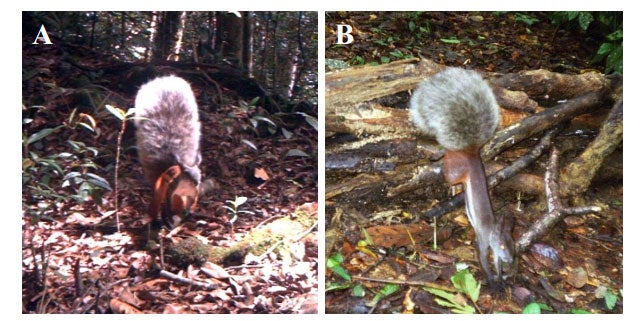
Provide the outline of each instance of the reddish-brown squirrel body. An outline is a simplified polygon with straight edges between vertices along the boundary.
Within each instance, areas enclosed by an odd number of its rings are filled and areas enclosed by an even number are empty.
[[[141,87],[136,98],[136,135],[139,160],[147,177],[154,187],[153,197],[148,212],[151,218],[157,221],[161,219],[171,225],[186,212],[194,209],[198,199],[198,191],[201,178],[201,173],[199,166],[201,159],[199,146],[200,134],[200,123],[198,119],[198,110],[195,98],[189,84],[183,79],[173,76],[156,78]]]
[[[499,118],[498,106],[491,90],[477,73],[458,68],[448,68],[419,84],[411,99],[410,110],[412,121],[425,134],[436,137],[437,141],[446,148],[443,160],[443,173],[446,181],[452,185],[463,184],[467,216],[476,233],[481,265],[490,282],[494,282],[494,276],[488,264],[489,247],[493,253],[496,278],[500,278],[502,262],[513,263],[514,245],[503,218],[494,215],[489,197],[484,167],[480,158],[480,149],[492,136],[498,124]]]

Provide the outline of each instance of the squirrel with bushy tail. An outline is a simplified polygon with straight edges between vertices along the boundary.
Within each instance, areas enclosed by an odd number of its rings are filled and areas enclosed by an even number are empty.
[[[176,76],[157,77],[142,86],[137,94],[135,102],[135,112],[136,138],[139,160],[148,179],[153,185],[153,196],[148,209],[148,213],[153,223],[164,223],[169,226],[173,226],[182,220],[186,214],[195,209],[198,199],[202,173],[199,168],[201,157],[199,144],[201,135],[198,108],[193,92],[188,82]]]
[[[491,89],[478,73],[460,68],[447,68],[425,80],[418,85],[410,100],[410,113],[412,121],[423,134],[434,137],[445,149],[443,160],[443,173],[447,182],[452,185],[462,184],[464,189],[467,217],[476,234],[480,263],[491,285],[501,280],[502,263],[512,264],[514,253],[514,243],[503,217],[494,215],[488,192],[486,178],[480,155],[480,149],[493,135],[498,125],[500,116],[497,102]],[[489,248],[491,248],[496,274],[491,272],[488,261]]]

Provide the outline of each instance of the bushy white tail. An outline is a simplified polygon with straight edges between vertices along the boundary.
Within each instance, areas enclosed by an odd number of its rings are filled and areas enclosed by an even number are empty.
[[[154,79],[141,87],[136,97],[136,136],[139,159],[144,171],[150,182],[154,184],[154,194],[149,210],[149,214],[154,220],[158,220],[161,214],[181,214],[186,211],[194,209],[198,196],[198,189],[201,179],[201,172],[199,168],[201,158],[199,145],[200,135],[200,125],[196,100],[189,84],[183,79],[173,76],[167,76]]]

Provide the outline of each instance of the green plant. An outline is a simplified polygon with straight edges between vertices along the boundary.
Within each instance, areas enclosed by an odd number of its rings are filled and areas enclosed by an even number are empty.
[[[451,38],[441,38],[440,41],[444,43],[451,44],[460,44],[461,41],[454,36],[449,37]]]
[[[352,279],[349,273],[340,265],[343,261],[343,257],[340,253],[336,253],[327,259],[326,263],[326,267],[332,271],[332,272],[340,277],[345,280],[350,282],[353,280]]]
[[[570,25],[577,21],[579,27],[585,32],[589,26],[594,19],[592,12],[568,11],[562,11],[560,12],[554,12],[550,14],[550,19],[553,24],[557,25],[568,24]]]
[[[467,267],[458,271],[451,277],[451,281],[458,293],[454,294],[440,289],[432,288],[425,288],[425,290],[436,296],[435,301],[440,305],[450,308],[452,312],[461,314],[466,313],[468,314],[476,312],[473,306],[468,305],[466,299],[463,295],[466,295],[473,304],[477,308],[476,302],[478,301],[481,285],[473,276],[469,271]]]
[[[364,286],[360,283],[354,283],[351,276],[341,265],[343,261],[343,257],[340,253],[336,253],[329,257],[326,262],[326,267],[334,274],[340,277],[344,281],[332,281],[327,283],[325,289],[326,292],[334,291],[339,290],[344,290],[352,287],[351,295],[357,297],[365,297],[365,291]]]
[[[106,109],[111,113],[119,120],[121,121],[121,129],[119,132],[117,140],[117,151],[116,156],[114,176],[115,192],[114,198],[117,223],[117,228],[120,233],[120,220],[118,198],[119,189],[118,186],[118,176],[120,165],[120,155],[122,147],[122,138],[125,132],[128,120],[138,118],[132,115],[134,115],[135,109],[131,108],[126,111],[120,108],[109,105],[105,105]],[[141,119],[143,117],[137,117]]]
[[[553,311],[553,309],[547,305],[543,303],[533,302],[531,302],[524,307],[522,311],[523,314],[541,314],[543,309],[544,310],[549,311]]]
[[[350,63],[354,65],[356,64],[359,65],[363,65],[365,62],[364,58],[358,55],[356,55],[350,59]]]
[[[408,21],[408,28],[414,38],[421,40],[430,34],[431,29],[428,19],[422,20],[421,19],[422,12],[409,12],[405,14]]]
[[[375,295],[371,301],[366,303],[367,306],[373,307],[381,300],[395,293],[399,290],[399,285],[395,284],[385,284]]]
[[[102,206],[102,196],[104,192],[112,190],[107,180],[96,174],[86,171],[89,169],[99,170],[98,166],[93,162],[93,158],[98,155],[98,150],[93,147],[88,147],[84,142],[68,140],[67,143],[72,146],[75,154],[67,153],[64,154],[72,160],[70,161],[78,166],[71,167],[79,169],[68,172],[63,178],[62,187],[72,187],[76,191],[76,195],[70,195],[77,203],[81,203],[85,201],[90,195],[94,202]],[[89,153],[90,157],[81,157]]]
[[[613,310],[618,300],[618,295],[615,290],[609,287],[600,285],[596,290],[595,295],[598,298],[602,298],[604,299],[605,305],[608,310]],[[622,297],[622,288],[619,292]]]
[[[612,73],[623,74],[623,12],[618,11],[604,12],[563,11],[550,13],[550,20],[554,25],[578,26],[582,31],[598,38],[601,43],[592,62],[593,63],[599,63],[604,61],[606,74]]]
[[[69,139],[65,141],[67,148],[62,149],[50,145],[57,142],[52,134],[66,133],[70,131],[85,130],[93,133],[97,123],[91,116],[82,113],[77,114],[75,109],[64,124],[53,127],[46,127],[28,136],[24,129],[22,139],[23,150],[22,165],[22,182],[28,193],[23,195],[23,202],[32,203],[38,203],[38,207],[25,206],[27,212],[35,218],[41,217],[44,212],[53,207],[54,201],[63,201],[72,200],[78,203],[84,203],[90,195],[96,203],[100,204],[103,192],[111,189],[109,183],[102,177],[91,171],[100,169],[92,160],[98,153],[97,149],[82,142]],[[33,120],[27,117],[23,119],[23,125],[29,125]],[[31,109],[43,109],[39,105]],[[64,189],[71,189],[73,193],[68,193]],[[48,139],[48,143],[42,142]]]
[[[247,197],[235,197],[235,201],[227,200],[226,199],[226,203],[230,204],[232,206],[222,206],[225,208],[229,211],[230,219],[230,223],[232,224],[236,221],[238,217],[237,215],[240,213],[255,214],[251,212],[244,210],[239,210],[239,206],[240,207],[247,201]]]
[[[606,36],[606,41],[601,44],[592,62],[595,63],[605,60],[605,74],[614,73],[623,74],[623,33],[621,29]]]
[[[540,21],[540,20],[527,14],[518,12],[514,14],[514,20],[517,22],[521,22],[527,25],[527,26],[531,26],[535,23]]]

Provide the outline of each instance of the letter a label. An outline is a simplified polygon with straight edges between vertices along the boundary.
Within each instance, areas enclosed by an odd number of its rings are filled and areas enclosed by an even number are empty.
[[[36,45],[41,43],[48,44],[53,44],[50,40],[50,39],[44,25],[45,24],[41,25],[41,26],[36,38],[32,44]]]
[[[348,25],[338,24],[337,27],[337,44],[351,44],[354,40],[353,36],[351,34],[352,30],[352,26]],[[344,41],[344,36],[346,39],[346,41]]]

